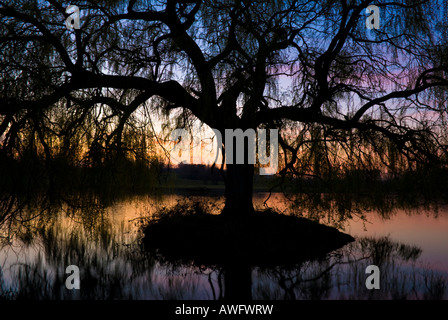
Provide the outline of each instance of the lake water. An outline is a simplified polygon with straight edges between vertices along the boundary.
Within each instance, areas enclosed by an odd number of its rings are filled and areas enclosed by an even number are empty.
[[[308,261],[294,266],[250,267],[233,262],[231,271],[229,266],[174,265],[158,257],[149,255],[141,246],[141,225],[163,206],[172,206],[186,197],[179,195],[137,196],[116,201],[105,207],[98,205],[95,200],[77,203],[62,202],[57,208],[29,206],[19,218],[2,227],[0,257],[0,299],[206,299],[221,299],[224,295],[226,285],[242,283],[250,286],[252,299],[448,299],[448,207],[442,205],[437,211],[425,209],[396,210],[386,218],[377,212],[363,212],[365,219],[353,218],[341,223],[342,231],[355,237],[356,241],[330,253],[318,261]],[[380,271],[380,289],[366,289],[366,266],[376,264]],[[65,283],[68,276],[65,269],[70,265],[77,265],[80,271],[80,290],[68,290]],[[273,194],[266,204],[287,213],[288,201],[280,194]],[[223,206],[223,197],[199,197],[216,205],[216,211]],[[258,193],[254,197],[256,207],[261,208],[268,194]]]

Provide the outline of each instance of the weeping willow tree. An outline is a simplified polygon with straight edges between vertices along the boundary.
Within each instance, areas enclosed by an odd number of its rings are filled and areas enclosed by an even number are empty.
[[[397,171],[421,165],[443,166],[446,160],[447,145],[446,134],[447,38],[448,14],[445,2],[433,1],[378,1],[374,3],[380,10],[379,30],[366,28],[368,1],[352,0],[328,1],[308,1],[178,0],[142,1],[0,1],[0,86],[0,128],[2,154],[16,155],[24,132],[37,134],[38,141],[48,158],[54,153],[47,131],[51,122],[50,113],[66,113],[60,152],[68,152],[83,136],[91,154],[110,150],[135,152],[137,145],[125,143],[125,133],[135,116],[145,110],[151,113],[174,114],[184,121],[175,122],[183,126],[193,119],[224,134],[225,129],[280,129],[279,141],[283,156],[281,174],[324,176],[354,163],[374,169],[378,162]],[[226,201],[223,214],[242,217],[254,211],[252,201],[254,166],[246,158],[244,164],[227,164],[225,173]],[[65,21],[74,17],[65,11],[68,5],[77,5],[80,11],[80,29],[67,29]],[[87,137],[81,123],[93,124],[95,133]],[[223,140],[224,148],[230,142]]]

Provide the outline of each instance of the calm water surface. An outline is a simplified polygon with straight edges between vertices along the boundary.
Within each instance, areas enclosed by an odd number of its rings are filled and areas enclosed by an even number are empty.
[[[274,266],[270,268],[252,268],[232,262],[239,276],[234,279],[229,276],[230,271],[220,266],[174,265],[144,252],[140,244],[141,235],[140,225],[162,206],[173,206],[184,197],[179,195],[167,195],[162,197],[140,196],[118,201],[109,207],[64,206],[53,213],[15,230],[3,226],[0,253],[0,299],[219,299],[223,297],[226,283],[248,281],[253,299],[448,299],[446,286],[448,279],[448,207],[440,207],[437,212],[425,209],[408,211],[397,210],[386,219],[374,211],[364,213],[366,219],[360,219],[355,216],[341,225],[343,231],[355,237],[356,241],[329,254],[321,261],[310,261],[293,266]],[[367,276],[364,269],[371,264],[379,265],[381,273],[381,286],[379,290],[367,290],[365,284]],[[81,290],[68,290],[65,285],[66,276],[65,269],[69,265],[77,265],[81,273]],[[281,194],[275,194],[267,201],[268,205],[286,213],[289,203]],[[215,205],[217,211],[223,204],[223,197],[200,197]],[[256,206],[261,209],[267,194],[256,194],[255,199]]]

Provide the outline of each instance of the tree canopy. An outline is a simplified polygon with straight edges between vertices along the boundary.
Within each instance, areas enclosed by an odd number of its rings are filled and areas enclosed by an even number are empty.
[[[52,1],[0,1],[0,132],[2,153],[10,155],[20,155],[25,138],[35,141],[49,158],[56,153],[51,147],[56,138],[59,142],[58,149],[69,153],[76,141],[85,140],[90,150],[136,150],[138,143],[126,145],[123,135],[127,132],[132,137],[148,112],[178,112],[177,126],[186,126],[192,118],[216,129],[279,128],[283,158],[282,172],[320,174],[349,161],[373,163],[377,161],[391,168],[397,168],[401,162],[411,166],[420,163],[441,164],[447,159],[446,88],[448,84],[448,47],[447,43],[448,11],[446,2],[409,0],[391,1],[330,0],[326,1],[162,0],[135,1]],[[366,8],[373,4],[380,9],[380,29],[368,29]],[[71,15],[65,11],[69,4],[80,8],[80,29],[68,29],[65,22]]]

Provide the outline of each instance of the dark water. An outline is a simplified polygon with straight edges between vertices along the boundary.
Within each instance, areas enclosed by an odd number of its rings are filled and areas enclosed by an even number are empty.
[[[141,245],[141,227],[161,206],[171,206],[184,198],[178,194],[160,197],[142,196],[124,199],[104,207],[93,201],[74,203],[65,202],[55,209],[30,205],[22,210],[21,216],[2,225],[0,243],[0,299],[221,299],[224,295],[226,286],[248,285],[251,299],[448,299],[447,287],[448,275],[448,207],[440,207],[437,212],[425,209],[409,211],[397,210],[387,218],[374,211],[364,213],[366,219],[353,218],[342,223],[343,231],[355,237],[356,241],[330,253],[318,261],[309,261],[293,266],[273,266],[268,268],[248,267],[235,261],[229,266],[174,265],[145,252]],[[68,276],[65,272],[68,265],[77,265],[80,271],[80,290],[68,290],[65,283]],[[380,289],[366,289],[366,267],[373,264],[378,266],[380,271]],[[275,194],[269,200],[268,205],[286,213],[289,204],[281,195]],[[200,197],[214,204],[216,210],[222,207],[223,199],[219,197]],[[255,203],[262,208],[266,194],[257,194]]]

